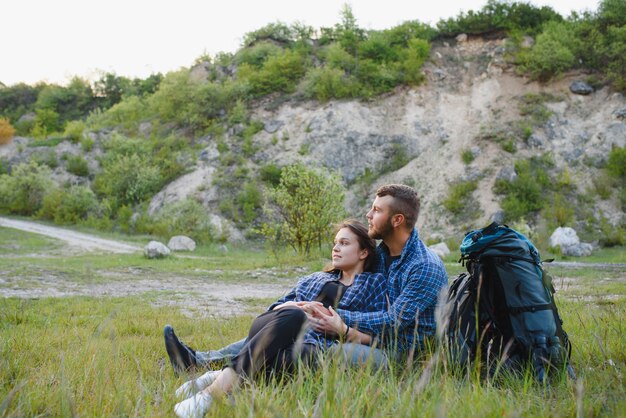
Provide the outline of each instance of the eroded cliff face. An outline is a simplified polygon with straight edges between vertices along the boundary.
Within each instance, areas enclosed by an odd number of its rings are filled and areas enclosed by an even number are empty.
[[[269,111],[260,106],[254,112],[255,119],[265,122],[266,129],[253,138],[263,149],[254,157],[260,162],[284,165],[298,160],[337,171],[348,186],[347,210],[355,216],[364,214],[377,186],[391,182],[404,182],[415,186],[422,197],[422,212],[417,226],[427,234],[438,232],[446,235],[461,232],[468,226],[485,224],[501,209],[492,188],[498,176],[514,175],[515,160],[551,154],[556,171],[568,170],[575,185],[582,192],[591,186],[591,180],[606,158],[613,145],[626,146],[626,126],[618,111],[626,106],[624,96],[604,88],[585,96],[572,93],[569,87],[574,80],[585,80],[586,74],[571,73],[550,84],[538,84],[516,74],[514,68],[504,61],[504,40],[489,41],[475,40],[452,46],[441,45],[434,48],[431,61],[425,68],[427,82],[414,89],[403,88],[371,102],[341,101],[325,103],[288,103]],[[479,216],[475,219],[453,219],[441,204],[453,182],[470,179],[479,181],[474,197],[479,205]],[[599,201],[598,206],[612,220],[617,221],[623,214],[617,201]],[[362,182],[367,170],[384,173],[369,183]],[[475,159],[469,164],[462,162],[462,152],[468,150]],[[406,165],[396,168],[400,156],[406,156]]]

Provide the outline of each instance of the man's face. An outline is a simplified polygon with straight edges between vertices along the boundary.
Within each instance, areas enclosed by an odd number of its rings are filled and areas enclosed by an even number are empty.
[[[393,227],[391,221],[392,215],[391,204],[393,200],[392,196],[387,195],[381,197],[377,196],[374,201],[371,208],[366,215],[368,222],[369,229],[368,230],[368,234],[370,238],[383,240],[393,234]]]

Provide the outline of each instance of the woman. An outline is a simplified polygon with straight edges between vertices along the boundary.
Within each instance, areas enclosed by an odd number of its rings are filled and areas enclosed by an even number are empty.
[[[334,315],[334,307],[363,312],[385,310],[386,281],[383,276],[374,272],[376,268],[375,241],[369,238],[367,229],[360,221],[348,220],[340,224],[334,241],[331,268],[302,278],[290,292],[269,307],[268,311],[256,318],[252,325],[245,345],[229,366],[220,371],[210,371],[199,379],[188,382],[177,391],[177,395],[191,396],[194,388],[202,391],[175,405],[175,412],[180,417],[192,417],[203,416],[208,410],[214,397],[230,394],[244,377],[253,378],[262,370],[285,370],[291,368],[299,358],[310,362],[318,350],[324,350],[341,340],[370,345],[373,337],[346,326],[338,315]],[[333,314],[334,324],[332,335],[320,333],[308,328],[319,310],[319,304],[311,304],[310,301],[322,302],[327,312]]]

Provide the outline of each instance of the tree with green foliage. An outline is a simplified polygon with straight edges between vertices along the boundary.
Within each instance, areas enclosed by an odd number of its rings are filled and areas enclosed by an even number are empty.
[[[314,247],[319,247],[330,239],[331,225],[344,217],[345,210],[343,204],[345,191],[338,177],[334,175],[327,175],[322,170],[307,168],[302,162],[282,168],[280,184],[269,191],[269,199],[268,212],[274,216],[273,222],[263,225],[262,234],[271,242],[287,244],[296,250],[299,254],[308,255]]]

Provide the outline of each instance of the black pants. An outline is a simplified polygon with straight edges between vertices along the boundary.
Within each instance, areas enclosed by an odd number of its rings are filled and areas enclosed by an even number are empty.
[[[299,359],[309,363],[314,358],[315,346],[308,344],[295,345],[296,340],[301,333],[306,322],[306,315],[300,308],[284,308],[263,313],[254,320],[243,348],[232,360],[231,365],[238,374],[253,378],[262,370],[267,372],[276,371],[290,371]]]

